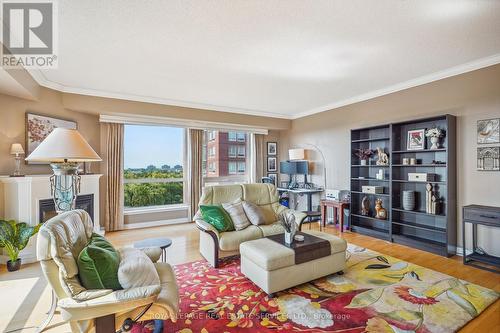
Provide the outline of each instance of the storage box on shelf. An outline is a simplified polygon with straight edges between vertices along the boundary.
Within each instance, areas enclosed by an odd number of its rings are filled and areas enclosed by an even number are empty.
[[[456,253],[456,120],[454,116],[446,115],[437,117],[409,121],[353,130],[351,132],[351,150],[382,147],[389,156],[389,166],[383,169],[384,179],[375,179],[382,166],[375,165],[376,157],[372,158],[367,167],[359,167],[359,159],[353,155],[351,162],[351,225],[353,231],[407,245],[442,255],[448,256]],[[431,149],[430,138],[425,138],[426,146],[421,150],[407,150],[407,133],[412,130],[433,128],[437,126],[445,132],[438,149]],[[402,191],[415,191],[415,210],[403,210]],[[374,218],[374,205],[377,198],[382,199],[384,207],[388,209],[387,221]],[[370,203],[370,213],[366,216],[362,214],[362,201],[366,195]],[[366,186],[383,188],[381,193],[369,194],[362,188]],[[434,210],[430,209],[429,201],[434,195]]]

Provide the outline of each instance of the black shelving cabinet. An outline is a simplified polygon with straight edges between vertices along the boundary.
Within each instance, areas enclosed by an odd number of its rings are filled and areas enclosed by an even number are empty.
[[[428,251],[445,256],[455,255],[456,251],[457,223],[456,216],[457,205],[456,198],[456,118],[450,115],[421,119],[351,130],[351,149],[352,153],[359,148],[368,148],[375,149],[380,146],[389,156],[389,166],[376,166],[376,155],[369,161],[367,166],[362,166],[358,158],[352,155],[351,162],[351,211],[350,220],[351,230],[357,232]],[[430,138],[426,138],[425,150],[407,150],[407,134],[409,130],[428,129],[436,126],[445,131],[445,136],[440,140],[440,149],[431,149]],[[427,213],[425,207],[426,183],[431,183],[441,200],[440,209],[436,215]],[[403,210],[402,193],[406,190],[416,191],[415,210]],[[408,173],[433,173],[436,178],[431,182],[408,181]],[[388,212],[387,220],[375,219],[375,199],[381,199]],[[384,194],[370,194],[362,193],[362,185],[383,186]],[[371,205],[369,216],[361,215],[361,203],[364,196],[368,197]],[[418,164],[412,165],[402,164],[405,158],[415,158]],[[377,180],[375,175],[380,169],[384,170],[384,180]],[[441,164],[434,164],[437,160]]]

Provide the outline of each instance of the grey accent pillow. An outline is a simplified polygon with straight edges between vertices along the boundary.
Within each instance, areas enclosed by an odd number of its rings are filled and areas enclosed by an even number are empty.
[[[265,225],[266,223],[266,219],[260,207],[253,203],[248,201],[243,201],[242,206],[246,215],[249,220],[251,224],[258,226],[259,225]]]
[[[235,201],[230,203],[223,203],[222,206],[225,211],[229,214],[233,222],[236,231],[242,230],[246,228],[251,225],[251,224],[246,215],[242,205],[241,198]]]

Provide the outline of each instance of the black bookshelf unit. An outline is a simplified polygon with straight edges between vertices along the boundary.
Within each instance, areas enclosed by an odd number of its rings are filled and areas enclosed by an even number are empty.
[[[450,114],[436,117],[421,119],[351,130],[351,204],[350,225],[352,231],[417,248],[445,256],[456,255],[457,222],[456,217],[457,204],[456,199],[456,118]],[[436,126],[445,132],[438,149],[431,149],[430,139],[425,137],[425,148],[420,150],[407,150],[407,133],[412,130],[436,128]],[[377,149],[382,147],[389,158],[389,164],[384,166],[376,165],[377,155],[372,156],[364,166],[354,154],[355,150],[361,148]],[[439,200],[439,210],[434,214],[426,212],[426,186],[430,182]],[[403,191],[415,191],[415,210],[405,210],[401,199]],[[384,207],[387,211],[387,220],[375,219],[375,199],[381,199]],[[425,173],[434,175],[433,181],[419,181],[409,180],[408,173]],[[383,193],[377,194],[362,193],[362,186],[383,186]],[[367,216],[362,214],[362,201],[364,196],[368,197],[371,205]],[[384,179],[375,179],[380,169],[384,173]],[[404,159],[416,159],[416,164],[403,163]]]

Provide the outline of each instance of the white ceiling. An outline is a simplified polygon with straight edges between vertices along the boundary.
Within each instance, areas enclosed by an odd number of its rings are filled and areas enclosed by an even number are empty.
[[[41,85],[69,92],[219,110],[289,118],[296,118],[494,64],[500,62],[500,1],[452,0],[379,0],[375,1],[353,0],[228,0],[206,1],[182,0],[125,0],[59,1],[59,69],[31,72]]]

